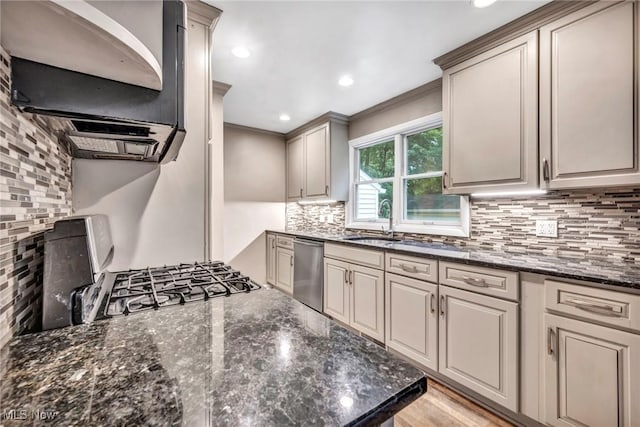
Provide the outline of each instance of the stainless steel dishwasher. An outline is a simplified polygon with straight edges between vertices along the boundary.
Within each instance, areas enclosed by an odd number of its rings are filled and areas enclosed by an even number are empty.
[[[322,242],[308,239],[296,238],[294,241],[294,275],[293,294],[294,298],[320,312],[323,312],[323,297],[324,277],[323,258],[324,246]]]

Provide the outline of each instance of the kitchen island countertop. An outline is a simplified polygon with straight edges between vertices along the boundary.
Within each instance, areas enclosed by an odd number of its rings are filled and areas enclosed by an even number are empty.
[[[5,418],[0,424],[13,425],[7,411],[26,411],[30,417],[36,411],[54,411],[56,424],[77,425],[351,425],[383,421],[426,391],[425,374],[377,345],[357,335],[279,291],[266,288],[254,292],[164,308],[82,325],[17,337],[0,352],[0,404]]]

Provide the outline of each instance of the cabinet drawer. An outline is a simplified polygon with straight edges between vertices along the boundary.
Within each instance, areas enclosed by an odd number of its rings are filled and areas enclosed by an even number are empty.
[[[519,277],[518,272],[507,271],[496,269],[446,262],[439,262],[439,277],[440,283],[446,285],[479,293],[517,301],[519,300]]]
[[[278,235],[277,238],[277,246],[290,249],[293,249],[293,238],[291,237],[282,236]]]
[[[550,280],[545,280],[545,307],[550,310],[569,314],[581,318],[611,325],[640,332],[640,295],[629,294]]]
[[[435,283],[437,283],[438,277],[438,261],[431,259],[414,257],[391,253],[387,253],[385,260],[385,271],[398,274],[423,280]]]
[[[351,246],[325,243],[324,256],[327,257],[341,260],[378,269],[384,269],[384,253],[380,251],[376,251],[356,248]]]

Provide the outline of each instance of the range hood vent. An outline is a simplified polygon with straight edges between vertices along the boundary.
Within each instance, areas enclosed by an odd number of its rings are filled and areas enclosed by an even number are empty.
[[[85,133],[91,133],[128,136],[141,137],[149,137],[149,127],[109,122],[95,122],[89,121],[71,120],[72,125],[78,132]]]
[[[184,86],[185,26],[185,6],[181,0],[163,0],[163,49],[162,90],[156,90],[102,78],[39,63],[12,56],[12,103],[25,112],[55,117],[65,131],[66,138],[71,142],[73,157],[96,159],[118,159],[165,163],[175,159],[186,134],[184,127]]]

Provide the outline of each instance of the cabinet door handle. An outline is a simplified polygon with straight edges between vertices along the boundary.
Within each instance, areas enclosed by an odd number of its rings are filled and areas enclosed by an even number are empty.
[[[344,273],[344,283],[347,284],[348,282],[348,272],[345,268]]]
[[[300,197],[304,196],[303,195],[303,190],[304,189],[300,188]]]
[[[579,309],[593,313],[600,314],[605,316],[616,317],[623,317],[622,311],[619,307],[615,307],[607,304],[599,304],[577,299],[567,299],[566,302],[567,303],[574,306]]]
[[[549,163],[547,159],[545,158],[542,159],[543,165],[543,180],[547,182],[550,180],[550,176]]]
[[[446,296],[442,295],[440,297],[440,315],[443,316],[445,315],[445,297]]]
[[[443,172],[442,183],[442,185],[443,189],[447,189],[447,171]]]
[[[466,276],[462,276],[462,281],[467,284],[478,287],[487,287],[489,286],[484,279],[474,278]]]
[[[401,263],[400,266],[404,271],[414,273],[418,273],[418,270],[416,266],[412,266],[407,264]]]
[[[329,185],[325,185],[325,195],[328,195],[329,193]]]
[[[293,266],[294,264],[294,258],[292,255],[290,258],[290,266]]]
[[[353,271],[349,270],[349,285],[352,285],[352,272]]]
[[[435,312],[435,295],[436,294],[432,293],[430,295],[430,312],[433,313]]]
[[[556,352],[554,347],[555,343],[555,330],[551,327],[548,328],[547,339],[547,350],[548,354],[553,356],[555,352]]]

